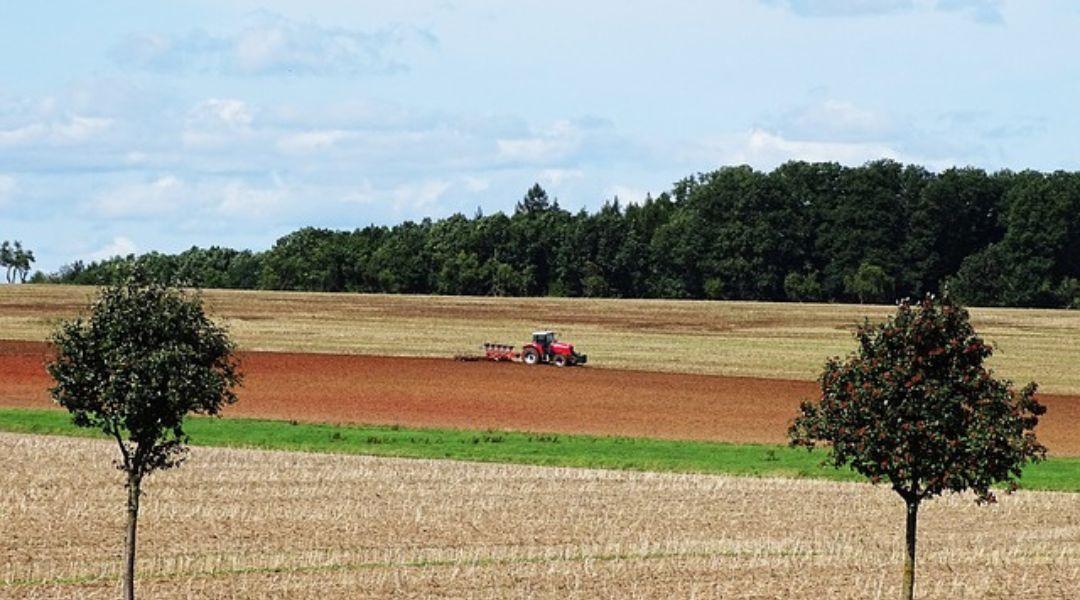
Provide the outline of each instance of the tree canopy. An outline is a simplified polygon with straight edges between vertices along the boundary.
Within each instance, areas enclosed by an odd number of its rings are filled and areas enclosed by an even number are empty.
[[[971,167],[936,172],[883,159],[854,168],[831,163],[789,162],[767,173],[740,165],[687,177],[662,194],[629,204],[613,197],[594,212],[570,212],[538,185],[530,187],[511,213],[462,215],[345,230],[304,228],[284,236],[265,252],[197,247],[174,255],[154,253],[67,265],[48,279],[55,282],[101,284],[122,279],[125,266],[137,264],[160,281],[209,287],[329,291],[490,295],[537,295],[797,301],[889,302],[946,289],[965,304],[1058,307],[1080,306],[1080,173],[987,172]]]

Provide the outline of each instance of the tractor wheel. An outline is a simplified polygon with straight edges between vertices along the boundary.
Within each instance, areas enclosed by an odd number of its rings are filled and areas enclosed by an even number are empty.
[[[522,353],[522,361],[527,365],[536,365],[539,361],[539,355],[534,348],[526,348]]]
[[[567,359],[565,355],[555,355],[553,358],[553,362],[556,367],[563,367],[567,365]]]

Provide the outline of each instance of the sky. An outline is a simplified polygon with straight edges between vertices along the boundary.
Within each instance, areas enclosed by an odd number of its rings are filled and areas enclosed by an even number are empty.
[[[686,175],[740,163],[767,170],[791,159],[859,164],[884,157],[937,169],[971,165],[989,169],[1080,169],[1080,2],[1069,0],[608,0],[258,1],[84,2],[0,0],[0,239],[19,239],[38,256],[37,268],[50,272],[67,263],[135,252],[182,250],[196,244],[265,250],[279,237],[304,225],[345,229],[463,213],[511,211],[528,187],[538,181],[566,208],[594,210],[613,197],[631,203],[661,192]]]

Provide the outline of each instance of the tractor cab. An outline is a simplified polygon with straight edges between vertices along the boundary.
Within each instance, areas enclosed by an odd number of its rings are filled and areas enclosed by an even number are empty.
[[[532,334],[533,343],[539,347],[544,355],[550,355],[552,343],[553,345],[556,340],[556,333],[552,331],[537,331]]]

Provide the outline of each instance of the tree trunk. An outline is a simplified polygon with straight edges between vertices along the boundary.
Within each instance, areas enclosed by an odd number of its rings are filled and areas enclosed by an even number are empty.
[[[913,600],[914,596],[915,568],[917,524],[917,516],[919,504],[919,500],[906,500],[906,551],[904,571],[903,590],[902,598],[905,600]]]
[[[126,543],[125,547],[124,596],[125,600],[135,600],[135,589],[134,585],[135,575],[136,543],[137,524],[141,481],[141,477],[129,475],[127,487],[128,491]]]

